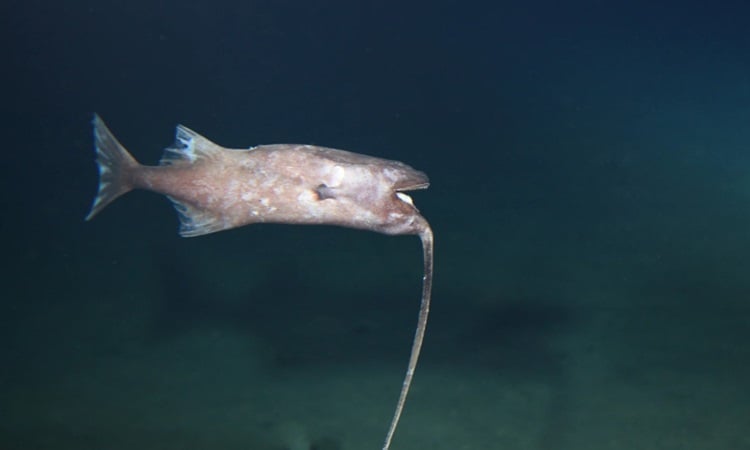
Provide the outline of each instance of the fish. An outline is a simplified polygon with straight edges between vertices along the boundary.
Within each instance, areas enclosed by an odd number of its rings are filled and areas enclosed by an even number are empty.
[[[429,180],[426,174],[400,162],[327,147],[296,144],[261,145],[244,149],[224,148],[185,126],[177,125],[174,145],[165,149],[158,166],[140,164],[111,132],[99,115],[95,114],[93,122],[96,159],[99,175],[99,188],[85,221],[91,220],[116,199],[135,189],[151,191],[167,196],[179,214],[179,234],[184,237],[195,237],[257,223],[316,225],[330,225],[371,231],[389,235],[418,235],[421,241],[423,254],[422,294],[415,333],[406,372],[382,449],[389,449],[402,414],[422,347],[430,306],[433,280],[434,238],[432,228],[405,192],[428,188]]]

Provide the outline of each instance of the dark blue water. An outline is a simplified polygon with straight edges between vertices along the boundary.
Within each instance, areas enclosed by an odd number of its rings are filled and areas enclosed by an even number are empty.
[[[435,230],[436,248],[433,310],[419,369],[392,449],[750,449],[750,121],[750,9],[742,2],[234,2],[28,1],[1,4],[3,163],[0,167],[4,269],[0,309],[0,449],[172,449],[347,450],[380,448],[405,368],[419,301],[422,259],[418,240],[330,227],[256,225],[193,239],[177,237],[177,217],[166,198],[150,193],[129,193],[90,222],[83,222],[97,188],[90,120],[97,111],[140,162],[156,164],[179,122],[230,148],[287,141],[323,145],[402,161],[429,174],[432,185],[412,196]]]

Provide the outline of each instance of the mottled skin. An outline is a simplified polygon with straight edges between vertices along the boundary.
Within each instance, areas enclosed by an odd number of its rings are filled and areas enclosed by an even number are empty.
[[[159,166],[145,166],[138,163],[116,139],[99,117],[95,115],[94,126],[100,181],[99,191],[87,219],[91,219],[115,199],[133,189],[150,190],[169,196],[180,214],[182,236],[197,236],[255,223],[324,224],[369,230],[392,235],[415,234],[420,236],[423,245],[424,271],[421,307],[407,371],[383,448],[388,450],[403,409],[422,345],[430,303],[433,265],[433,235],[429,225],[403,191],[427,188],[429,183],[426,175],[400,162],[377,158],[341,150],[305,145],[267,145],[241,150],[221,147],[189,129],[178,125],[175,146],[167,149]]]
[[[389,234],[417,234],[424,226],[422,218],[414,206],[396,192],[425,188],[429,183],[425,175],[401,163],[342,151],[313,146],[280,144],[259,146],[249,150],[220,150],[210,157],[199,158],[194,162],[176,159],[172,164],[155,167],[145,167],[134,173],[133,182],[135,186],[165,194],[188,209],[187,216],[197,223],[217,221],[217,227],[209,227],[211,232],[259,222],[295,224],[329,224],[371,230]],[[181,233],[192,236],[189,224]]]

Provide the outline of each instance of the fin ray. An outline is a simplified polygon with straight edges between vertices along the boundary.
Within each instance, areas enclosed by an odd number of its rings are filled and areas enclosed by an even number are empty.
[[[90,220],[109,204],[117,198],[133,189],[130,179],[132,174],[140,165],[125,148],[114,136],[100,117],[95,113],[93,121],[96,153],[96,160],[99,172],[99,182],[98,191],[86,220]]]
[[[179,216],[180,223],[179,234],[183,237],[192,237],[199,236],[216,232],[229,228],[223,217],[184,202],[171,196],[167,196],[172,202]]]
[[[178,125],[176,128],[175,140],[172,146],[166,148],[159,165],[191,164],[201,159],[211,159],[221,152],[224,148],[194,131],[182,125]]]

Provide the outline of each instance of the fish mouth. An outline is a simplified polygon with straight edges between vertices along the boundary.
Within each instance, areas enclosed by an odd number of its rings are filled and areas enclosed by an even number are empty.
[[[416,190],[427,189],[429,186],[429,181],[423,181],[425,182],[407,184],[396,187],[395,191],[398,192],[412,191]]]
[[[402,172],[402,175],[398,181],[393,185],[393,190],[397,192],[402,191],[409,191],[425,189],[429,187],[429,177],[423,172],[409,168],[409,170]]]
[[[417,212],[419,212],[414,203],[412,198],[407,194],[403,192],[408,191],[412,191],[416,190],[425,189],[429,186],[429,182],[425,180],[417,183],[412,183],[399,186],[394,192],[394,196],[401,201],[409,205]]]

